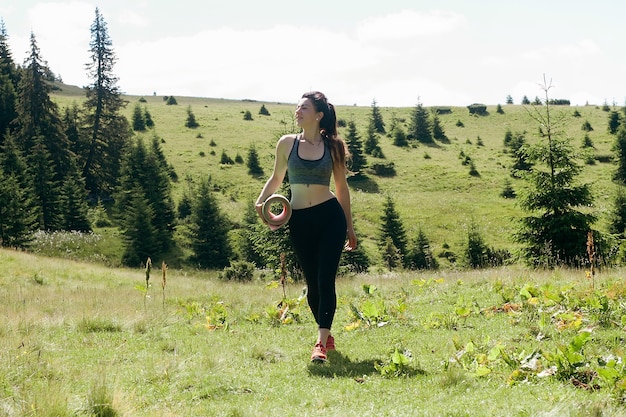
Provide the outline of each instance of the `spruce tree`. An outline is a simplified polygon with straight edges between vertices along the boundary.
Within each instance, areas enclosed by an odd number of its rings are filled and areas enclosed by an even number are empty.
[[[410,269],[420,270],[429,269],[438,269],[438,263],[432,252],[430,242],[423,230],[420,227],[415,238],[412,242],[408,251],[405,264]]]
[[[89,207],[87,203],[87,193],[83,179],[80,175],[79,169],[75,161],[73,160],[63,183],[63,193],[65,197],[64,218],[64,230],[69,231],[89,232],[92,230],[88,215]]]
[[[33,190],[31,177],[27,172],[28,168],[26,163],[15,143],[11,134],[7,131],[4,143],[0,148],[0,245],[7,247],[24,247],[31,241],[32,235],[38,228],[39,208],[33,200]]]
[[[77,147],[82,151],[79,157],[87,188],[92,195],[107,195],[113,192],[119,180],[123,151],[132,133],[128,120],[120,112],[127,105],[117,85],[118,78],[112,73],[116,58],[108,32],[106,22],[96,7],[95,18],[90,29],[91,33],[90,50],[91,56],[90,61],[87,65],[88,74],[92,81],[86,88],[86,99],[84,103],[85,115],[82,123],[85,130],[84,143]]]
[[[187,118],[185,123],[185,127],[190,128],[195,128],[199,127],[199,125],[191,108],[191,106],[188,106],[186,111],[187,113]]]
[[[376,100],[374,99],[371,105],[370,122],[371,122],[376,133],[383,134],[385,133],[385,124],[383,120],[382,115],[379,108],[378,108]]]
[[[47,65],[41,56],[34,34],[30,36],[30,53],[25,61],[23,73],[20,82],[17,108],[16,129],[15,138],[24,153],[28,154],[39,139],[46,149],[55,168],[53,175],[55,181],[61,181],[69,168],[71,158],[70,145],[66,135],[57,105],[50,97],[52,89],[49,83],[46,79]]]
[[[450,142],[447,136],[439,118],[436,112],[433,112],[432,121],[432,134],[434,139],[440,142],[446,143]]]
[[[431,124],[428,111],[422,106],[421,102],[418,102],[414,109],[413,109],[408,137],[413,140],[416,140],[421,143],[429,144],[434,143]]]
[[[384,158],[384,155],[380,147],[378,134],[375,127],[373,120],[370,119],[368,123],[367,133],[365,141],[364,146],[363,146],[365,154],[371,155],[378,158]]]
[[[145,197],[142,189],[138,188],[129,188],[126,192],[128,196],[126,204],[124,208],[123,219],[120,226],[124,239],[124,251],[121,262],[125,265],[138,267],[149,257],[155,260],[162,260],[162,253],[159,249],[159,244],[153,224],[154,216],[154,211]]]
[[[220,269],[229,265],[230,259],[232,253],[228,238],[228,233],[230,226],[226,217],[221,213],[217,199],[212,193],[212,189],[210,179],[206,179],[199,184],[195,198],[193,202],[191,219],[190,223],[191,231],[191,247],[193,252],[192,261],[197,264],[200,268],[213,269]]]
[[[366,166],[367,162],[362,152],[363,146],[354,121],[352,120],[348,122],[348,130],[345,139],[347,148],[350,155],[349,166],[350,171],[356,174],[360,173],[362,169]]]
[[[383,213],[380,218],[381,222],[378,241],[379,242],[379,246],[384,252],[389,254],[389,244],[388,240],[390,240],[393,246],[397,251],[402,263],[405,262],[405,257],[407,253],[407,238],[405,230],[398,213],[395,207],[395,203],[391,196],[387,195],[383,205]]]
[[[617,168],[613,176],[613,180],[622,185],[626,185],[626,123],[618,130],[613,148],[613,149],[616,154],[617,160]]]
[[[254,144],[251,144],[248,149],[247,162],[248,174],[255,176],[261,176],[264,172],[260,164],[259,160],[258,153]]]
[[[150,230],[154,239],[151,256],[156,259],[171,247],[173,240],[173,231],[175,216],[175,212],[173,200],[171,193],[171,185],[167,171],[167,164],[160,148],[158,138],[153,137],[150,150],[147,148],[142,138],[138,138],[136,143],[127,148],[127,155],[124,160],[121,172],[120,184],[116,196],[116,209],[119,214],[121,227],[127,229],[135,221],[132,217],[128,218],[128,211],[132,204],[136,204],[142,210],[142,201],[149,206],[151,217],[147,220],[150,224]]]
[[[28,173],[33,178],[34,200],[39,208],[39,229],[46,231],[58,231],[64,229],[64,214],[62,210],[64,206],[64,195],[62,191],[62,183],[54,178],[55,167],[49,152],[44,143],[44,139],[41,135],[34,138],[34,144],[29,151],[30,153],[27,159],[29,168]]]
[[[582,170],[576,162],[576,154],[569,140],[557,134],[555,122],[552,117],[548,92],[551,87],[544,81],[543,89],[546,97],[546,105],[539,107],[533,107],[534,111],[531,115],[540,125],[543,135],[537,143],[524,149],[526,156],[533,165],[533,170],[523,173],[528,185],[520,199],[520,206],[526,214],[520,221],[520,227],[515,236],[516,240],[523,245],[522,251],[524,259],[533,266],[553,267],[560,265],[578,266],[587,257],[586,252],[587,236],[595,219],[594,215],[586,211],[593,201],[589,186],[585,184],[577,184],[576,179]]]
[[[14,63],[10,49],[8,45],[8,37],[3,19],[0,19],[0,145],[3,141],[3,137],[9,128],[11,123],[17,116],[16,108],[17,100],[17,90],[19,78],[17,66]]]
[[[133,109],[132,124],[133,130],[142,132],[146,130],[146,123],[143,111],[139,103],[136,103]]]

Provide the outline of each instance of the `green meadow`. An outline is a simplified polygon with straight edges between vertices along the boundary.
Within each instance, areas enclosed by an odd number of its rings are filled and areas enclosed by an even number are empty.
[[[318,416],[626,416],[626,370],[623,363],[626,289],[620,269],[603,272],[589,280],[581,270],[530,271],[514,266],[487,270],[368,274],[339,278],[337,284],[339,300],[333,331],[337,346],[324,366],[308,362],[316,335],[315,325],[302,298],[302,283],[287,282],[284,286],[260,274],[248,284],[219,280],[216,273],[167,269],[164,288],[161,269],[153,267],[147,290],[145,271],[104,267],[97,264],[37,256],[0,249],[0,414],[9,416]]]
[[[367,158],[370,163],[394,162],[396,176],[379,178],[366,170],[366,179],[351,181],[353,210],[360,241],[376,264],[366,273],[338,277],[338,307],[333,329],[338,351],[330,352],[327,365],[311,364],[309,358],[317,331],[302,294],[303,282],[278,281],[274,271],[256,270],[252,282],[223,281],[218,271],[198,271],[183,264],[146,270],[119,267],[120,239],[116,229],[96,229],[93,236],[52,236],[46,249],[32,253],[1,249],[0,259],[0,415],[13,416],[430,416],[626,416],[626,372],[624,345],[626,321],[626,287],[623,268],[532,270],[519,263],[483,270],[468,270],[442,260],[440,271],[389,271],[381,266],[376,241],[385,195],[391,195],[410,239],[420,227],[430,239],[435,255],[445,250],[461,254],[471,224],[477,225],[488,246],[514,251],[515,220],[522,214],[514,199],[500,198],[507,177],[517,191],[525,184],[509,177],[512,160],[503,143],[506,129],[535,141],[539,127],[529,114],[530,107],[502,105],[505,114],[498,114],[494,104],[485,116],[472,116],[465,107],[451,107],[451,113],[439,115],[450,143],[396,148],[385,135],[379,141],[386,159]],[[178,198],[187,180],[209,175],[218,189],[220,205],[235,224],[241,220],[246,204],[252,204],[272,168],[276,139],[293,128],[293,103],[177,97],[177,106],[166,106],[162,96],[149,95],[140,103],[150,112],[156,128],[141,135],[161,137],[164,154],[179,176],[173,192]],[[611,161],[614,137],[607,133],[608,113],[600,106],[553,107],[554,115],[562,115],[561,129],[578,149],[583,144],[585,121],[592,125],[593,157],[580,153],[583,170],[580,181],[591,183],[599,230],[605,231],[615,190],[610,178],[616,166]],[[244,164],[221,165],[221,153],[245,158],[252,143],[257,149],[266,175],[253,179]],[[370,107],[337,105],[338,119],[355,122],[363,140]],[[380,108],[385,123],[409,124],[412,108]],[[67,87],[53,96],[61,107],[82,101],[80,90]],[[184,127],[189,107],[201,125],[194,129]],[[463,156],[469,156],[480,175],[471,176]],[[141,97],[128,97],[127,117]],[[271,115],[257,114],[263,104]],[[243,120],[247,110],[254,120]]]
[[[526,184],[510,176],[513,159],[503,144],[506,131],[524,135],[529,144],[537,139],[540,127],[532,115],[535,110],[532,106],[502,105],[504,114],[497,113],[495,105],[489,105],[486,116],[471,115],[466,107],[450,107],[451,113],[438,115],[450,143],[431,146],[415,145],[400,148],[393,145],[391,136],[383,135],[378,139],[385,159],[366,157],[369,164],[394,162],[396,176],[380,177],[366,170],[364,178],[350,180],[353,211],[359,239],[376,266],[381,263],[377,239],[383,203],[387,195],[391,195],[410,240],[422,229],[429,239],[434,253],[453,252],[459,257],[466,245],[469,225],[476,225],[486,244],[497,249],[514,252],[516,247],[512,237],[522,213],[515,200],[501,197],[507,178],[518,193]],[[280,135],[294,130],[293,113],[298,97],[294,97],[294,103],[277,103],[242,100],[176,97],[178,105],[166,105],[163,95],[148,95],[143,97],[129,96],[125,115],[131,120],[134,106],[138,103],[151,114],[156,127],[139,135],[160,137],[165,155],[178,174],[178,182],[174,184],[175,199],[179,196],[188,179],[210,176],[217,187],[222,208],[229,218],[236,223],[241,220],[246,206],[254,202],[273,166],[275,144]],[[610,179],[617,166],[612,163],[615,137],[608,133],[608,113],[601,104],[585,106],[551,106],[552,116],[557,132],[570,138],[574,147],[580,149],[580,163],[585,168],[578,181],[591,184],[595,202],[591,209],[599,218],[596,228],[605,232],[616,189]],[[360,137],[364,141],[371,108],[337,104],[338,119],[345,122],[355,121]],[[219,164],[223,151],[233,160],[238,154],[245,160],[252,144],[257,150],[265,175],[257,178],[248,175],[245,163],[230,165]],[[407,131],[413,108],[384,108],[378,104],[387,129],[395,122]],[[54,95],[61,108],[82,101],[80,90],[69,88]],[[184,127],[190,108],[200,126],[194,129]],[[582,148],[584,134],[589,135],[594,147],[590,157]],[[479,174],[471,176],[468,165],[463,163],[469,156]],[[270,116],[258,115],[261,106],[265,106]],[[588,121],[594,131],[587,132],[581,128]],[[252,114],[254,120],[243,120],[246,110]],[[444,267],[455,267],[442,258],[441,263]],[[340,128],[340,134],[345,135],[347,128]]]

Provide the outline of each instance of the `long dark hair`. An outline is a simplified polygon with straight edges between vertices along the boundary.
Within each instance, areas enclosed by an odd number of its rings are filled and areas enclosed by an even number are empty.
[[[313,104],[317,112],[322,112],[324,115],[320,122],[320,133],[325,143],[329,146],[334,163],[340,163],[345,166],[346,160],[349,156],[345,143],[338,135],[337,130],[337,120],[334,106],[329,102],[324,94],[318,91],[313,91],[302,94],[302,99],[309,99]]]

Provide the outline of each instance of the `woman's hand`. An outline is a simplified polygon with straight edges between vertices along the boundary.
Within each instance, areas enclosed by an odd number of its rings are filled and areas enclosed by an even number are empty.
[[[348,229],[347,232],[347,237],[348,241],[346,243],[344,247],[346,251],[351,251],[357,248],[357,238],[354,229]]]

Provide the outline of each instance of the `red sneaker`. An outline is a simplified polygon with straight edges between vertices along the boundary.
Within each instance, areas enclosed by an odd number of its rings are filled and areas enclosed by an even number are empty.
[[[326,349],[327,351],[334,350],[336,349],[335,345],[335,341],[333,336],[331,335],[329,335],[327,339],[326,345]]]
[[[314,348],[311,357],[311,361],[314,362],[325,363],[327,359],[327,353],[326,355],[327,349],[321,343],[317,343]]]

